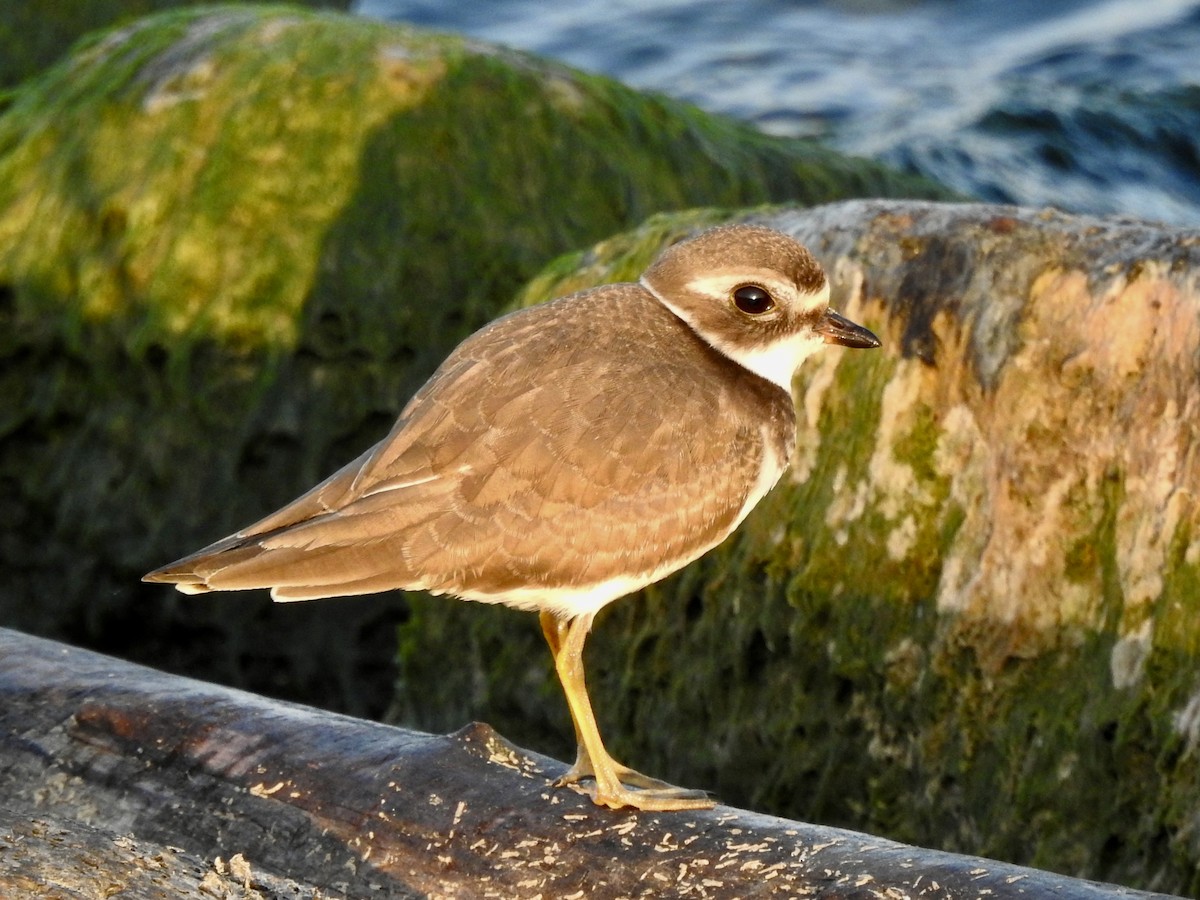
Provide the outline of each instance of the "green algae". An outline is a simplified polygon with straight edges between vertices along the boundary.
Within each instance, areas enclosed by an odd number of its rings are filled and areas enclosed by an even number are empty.
[[[387,110],[387,84],[356,62],[374,53],[389,30],[371,23],[334,35],[322,15],[222,7],[215,11],[177,13],[137,23],[93,41],[22,94],[0,123],[0,170],[4,274],[30,315],[61,315],[70,334],[112,321],[135,356],[154,343],[176,348],[215,338],[241,353],[260,347],[294,348],[299,310],[315,277],[326,229],[347,201],[357,179],[358,145]],[[241,88],[248,82],[257,87],[250,97]],[[287,227],[269,227],[282,218]]]

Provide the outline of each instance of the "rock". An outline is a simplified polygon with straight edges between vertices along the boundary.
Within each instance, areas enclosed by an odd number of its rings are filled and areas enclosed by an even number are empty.
[[[910,192],[932,197],[945,192],[867,161],[851,161],[813,144],[769,138],[743,125],[507,49],[338,14],[245,5],[175,11],[135,21],[84,42],[58,66],[22,86],[0,120],[0,386],[10,398],[0,418],[0,509],[10,526],[0,546],[8,589],[0,599],[0,622],[71,639],[172,668],[359,713],[380,713],[390,695],[395,624],[406,614],[402,598],[347,600],[274,611],[263,596],[190,599],[138,584],[140,574],[259,517],[337,468],[384,434],[401,406],[456,341],[494,316],[520,285],[557,254],[634,225],[656,210]]]
[[[1194,759],[1200,745],[1200,505],[1194,488],[1200,483],[1200,232],[1008,207],[871,201],[751,214],[749,218],[793,234],[810,246],[831,275],[834,305],[880,334],[885,348],[869,355],[827,351],[805,365],[797,451],[792,471],[731,539],[691,569],[611,608],[589,641],[592,695],[615,754],[676,783],[704,786],[733,803],[961,852],[971,852],[1149,888],[1193,894],[1200,857],[1200,784]],[[526,624],[424,599],[403,633],[405,688],[399,705],[415,723],[483,716],[517,739],[565,753],[547,737],[567,716],[544,711],[553,682],[538,680],[516,647],[535,648]],[[526,303],[636,270],[666,242],[723,215],[665,216],[557,264],[526,293]]]

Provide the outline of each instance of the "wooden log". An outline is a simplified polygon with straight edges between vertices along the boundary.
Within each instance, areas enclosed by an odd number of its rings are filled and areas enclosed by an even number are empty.
[[[370,897],[788,897],[1071,898],[1075,900],[1160,896],[975,858],[921,849],[842,830],[793,822],[722,806],[708,812],[654,813],[605,811],[571,790],[551,787],[564,764],[514,747],[485,725],[473,724],[452,735],[435,736],[367,722],[178,677],[0,628],[0,897]]]

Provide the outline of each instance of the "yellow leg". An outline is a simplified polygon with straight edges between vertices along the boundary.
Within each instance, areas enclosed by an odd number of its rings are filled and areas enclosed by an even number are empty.
[[[704,792],[679,788],[637,772],[616,762],[604,748],[586,689],[582,650],[593,619],[591,615],[562,619],[543,611],[539,616],[543,632],[554,658],[555,667],[566,697],[577,739],[577,757],[574,766],[556,782],[556,786],[577,784],[589,777],[595,780],[594,788],[586,791],[598,805],[614,808],[630,807],[650,811],[662,811],[711,808],[715,804]]]

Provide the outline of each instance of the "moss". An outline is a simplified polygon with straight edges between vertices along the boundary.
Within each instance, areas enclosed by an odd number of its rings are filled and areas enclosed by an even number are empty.
[[[343,207],[356,180],[357,146],[380,120],[390,98],[371,68],[349,64],[370,55],[389,31],[378,25],[347,29],[336,38],[324,18],[306,13],[225,8],[216,11],[175,13],[133,25],[92,43],[27,89],[0,123],[0,145],[12,148],[0,160],[6,190],[0,188],[0,232],[7,237],[2,266],[19,288],[18,302],[28,314],[64,316],[69,333],[112,325],[135,355],[154,344],[168,348],[176,372],[193,343],[216,338],[242,354],[262,347],[286,349],[296,345],[298,311],[312,282],[328,222]],[[288,229],[262,227],[287,211]],[[240,88],[247,83],[257,85],[249,98]],[[272,18],[282,27],[263,31]]]
[[[933,594],[945,546],[946,525],[937,511],[948,492],[946,478],[936,473],[933,461],[938,431],[929,408],[905,409],[894,443],[883,447],[879,433],[885,385],[895,376],[894,362],[849,354],[838,360],[834,382],[824,399],[817,428],[821,439],[811,470],[802,482],[788,481],[782,489],[789,499],[788,539],[794,547],[787,560],[797,579],[811,588],[834,596],[883,593],[900,603]],[[905,472],[902,485],[869,480],[859,484],[849,481],[850,473],[870,473],[873,459],[882,452]],[[905,530],[897,542],[897,529]]]
[[[1159,762],[1167,718],[1155,698],[1179,697],[1179,685],[1161,682],[1153,665],[1147,668],[1148,683],[1133,691],[1113,688],[1108,670],[1115,637],[1102,633],[987,676],[979,671],[970,657],[945,645],[944,665],[947,677],[935,690],[958,697],[953,709],[936,727],[953,733],[959,752],[947,754],[944,735],[938,739],[937,752],[927,757],[929,767],[951,776],[938,778],[936,790],[912,795],[928,818],[927,833],[944,835],[947,848],[1027,861],[1035,865],[1133,884],[1179,884],[1181,875],[1152,799],[1194,780],[1183,768],[1165,772]],[[1161,673],[1174,669],[1177,681],[1178,661],[1172,661]]]
[[[111,25],[130,21],[137,17],[168,9],[198,5],[206,0],[59,0],[51,5],[34,0],[8,0],[0,9],[0,89],[13,86],[47,68],[58,59],[81,37]],[[345,9],[350,6],[349,0],[295,0],[296,5]]]
[[[1162,598],[1155,605],[1155,625],[1162,636],[1162,642],[1185,658],[1200,658],[1200,631],[1194,627],[1197,601],[1192,603],[1193,598],[1200,598],[1200,561],[1196,557],[1196,537],[1190,528],[1184,527],[1177,532],[1170,548],[1167,574]]]

